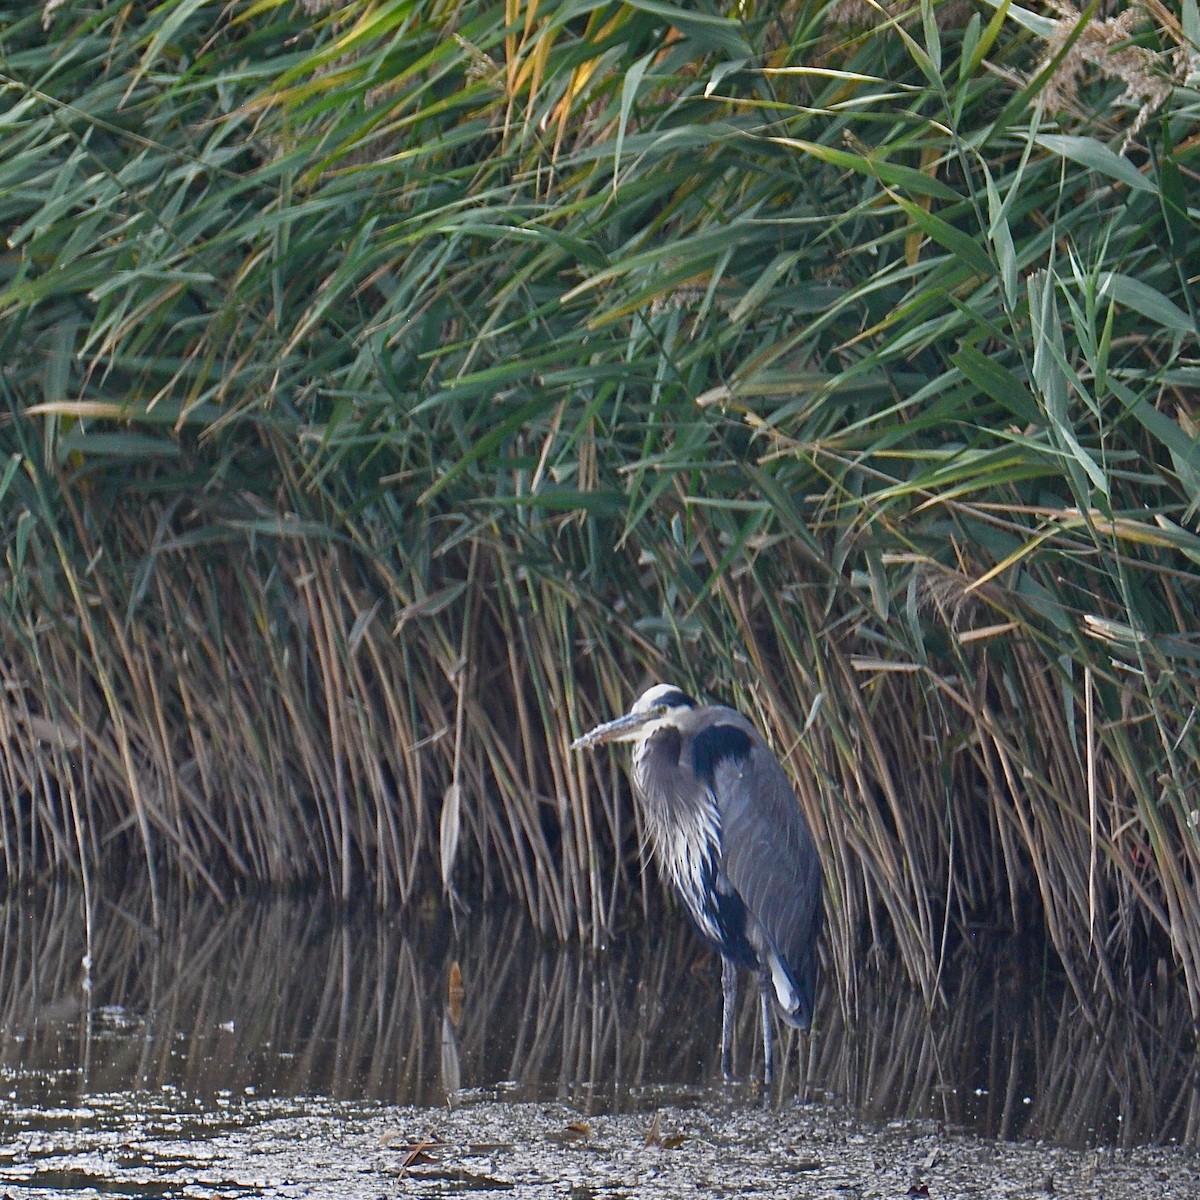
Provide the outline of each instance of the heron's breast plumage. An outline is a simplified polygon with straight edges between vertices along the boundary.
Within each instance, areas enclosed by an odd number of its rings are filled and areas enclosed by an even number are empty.
[[[722,867],[722,835],[720,811],[711,786],[714,754],[732,752],[726,738],[723,747],[681,736],[678,730],[670,727],[656,732],[635,747],[633,758],[633,779],[655,858],[684,903],[701,934],[723,954],[753,966],[753,953],[745,937],[745,911],[741,898],[730,886]],[[746,740],[740,729],[732,731],[740,740]]]

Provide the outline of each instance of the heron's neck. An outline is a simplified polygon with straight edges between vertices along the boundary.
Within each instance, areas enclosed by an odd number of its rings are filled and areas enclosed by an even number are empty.
[[[641,807],[653,845],[662,862],[668,861],[679,837],[683,836],[697,846],[715,843],[719,835],[717,812],[711,795],[694,774],[686,753],[681,757],[685,743],[678,729],[667,725],[635,744],[633,755],[633,777],[635,796]]]

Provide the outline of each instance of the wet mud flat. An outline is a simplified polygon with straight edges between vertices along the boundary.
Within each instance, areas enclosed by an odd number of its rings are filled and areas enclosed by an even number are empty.
[[[640,1196],[693,1198],[699,1196],[811,1197],[850,1200],[880,1197],[1194,1197],[1200,1194],[1200,1155],[1182,1148],[1070,1149],[1043,1144],[999,1142],[942,1130],[935,1121],[897,1120],[875,1126],[822,1103],[764,1108],[740,1090],[710,1089],[658,1103],[654,1094],[642,1095],[637,1112],[583,1114],[577,1106],[556,1102],[512,1102],[490,1095],[466,1096],[450,1109],[231,1095],[202,1105],[170,1089],[156,1094],[97,1095],[62,1109],[25,1111],[8,1096],[0,1104],[0,1196],[261,1197],[361,1198],[487,1194],[579,1200]]]

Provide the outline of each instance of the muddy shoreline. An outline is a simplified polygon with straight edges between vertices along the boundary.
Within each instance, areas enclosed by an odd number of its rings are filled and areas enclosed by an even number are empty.
[[[683,1197],[738,1195],[868,1200],[878,1197],[1062,1197],[1181,1198],[1200,1195],[1200,1153],[1178,1147],[1078,1150],[1037,1143],[992,1141],[938,1127],[934,1121],[895,1120],[877,1127],[826,1105],[810,1104],[768,1109],[718,1092],[636,1112],[587,1114],[559,1102],[534,1103],[468,1096],[446,1109],[231,1096],[207,1106],[172,1091],[152,1095],[96,1096],[55,1112],[23,1110],[8,1097],[0,1105],[0,1194],[10,1196],[116,1195],[174,1197],[297,1197],[374,1200],[378,1197],[477,1194],[593,1200],[630,1196]]]

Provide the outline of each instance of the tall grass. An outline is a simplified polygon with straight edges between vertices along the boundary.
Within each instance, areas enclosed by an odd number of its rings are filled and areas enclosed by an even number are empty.
[[[824,850],[831,914],[830,959],[848,997],[864,954],[897,951],[930,1002],[940,993],[947,946],[982,924],[1046,928],[1080,996],[1116,990],[1146,955],[1173,961],[1200,1016],[1197,670],[1196,222],[1198,16],[1194,0],[1100,20],[1095,9],[817,4],[670,11],[659,5],[256,3],[231,8],[173,0],[141,10],[18,13],[7,25],[0,210],[10,249],[0,261],[5,535],[0,841],[10,882],[64,867],[85,877],[117,853],[223,893],[233,881],[323,883],[339,897],[408,904],[433,893],[514,895],[544,930],[602,938],[639,888],[638,833],[615,760],[578,761],[569,738],[660,677],[747,707],[786,757]]]

